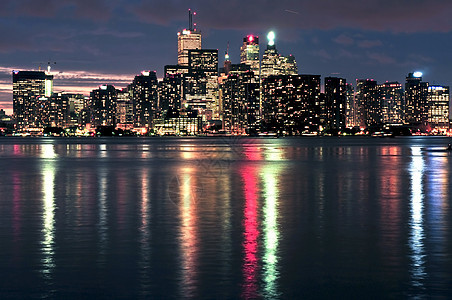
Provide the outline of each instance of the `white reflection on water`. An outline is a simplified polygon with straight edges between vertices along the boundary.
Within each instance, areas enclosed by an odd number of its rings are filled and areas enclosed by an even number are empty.
[[[41,244],[41,250],[43,255],[42,262],[42,269],[41,271],[45,279],[52,279],[52,273],[55,267],[54,256],[55,234],[55,198],[54,194],[55,182],[55,169],[54,162],[46,162],[43,167],[42,173],[43,179],[42,183],[43,203],[43,228],[42,230],[43,236]]]
[[[279,294],[277,282],[279,277],[278,262],[279,258],[278,253],[278,248],[280,236],[278,225],[278,202],[279,198],[278,179],[281,170],[279,166],[267,165],[263,170],[261,176],[264,186],[263,228],[264,242],[263,270],[264,292],[266,298],[276,299]]]
[[[40,157],[43,158],[56,158],[55,145],[51,144],[42,144],[41,147],[41,153]]]
[[[140,211],[141,219],[141,224],[139,229],[141,238],[140,239],[140,263],[141,284],[141,288],[142,292],[150,291],[150,286],[151,280],[149,274],[151,249],[150,244],[149,215],[150,204],[149,201],[149,178],[148,173],[146,168],[143,168],[141,172],[141,213]],[[149,296],[147,293],[143,293],[147,296]]]
[[[100,169],[98,174],[99,178],[98,189],[98,205],[99,219],[98,223],[99,245],[100,250],[99,253],[99,264],[105,264],[106,262],[107,236],[107,231],[108,227],[107,220],[108,215],[107,202],[107,188],[108,190],[107,181],[107,171],[104,169]]]
[[[411,206],[410,235],[409,244],[411,251],[411,277],[412,285],[418,287],[422,287],[426,275],[425,268],[424,230],[423,223],[423,199],[424,201],[423,185],[424,163],[420,147],[411,147],[412,155],[412,159],[409,171],[410,171],[411,187]]]

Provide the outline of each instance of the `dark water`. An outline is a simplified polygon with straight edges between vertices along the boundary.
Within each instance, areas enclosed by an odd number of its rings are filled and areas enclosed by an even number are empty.
[[[93,139],[28,139],[0,138],[0,299],[48,298],[53,299],[145,299],[178,298],[211,299],[264,298],[270,299],[355,298],[444,298],[452,296],[452,248],[451,179],[452,153],[434,150],[448,144],[448,138],[416,137],[388,139],[354,138],[214,139],[203,138]]]

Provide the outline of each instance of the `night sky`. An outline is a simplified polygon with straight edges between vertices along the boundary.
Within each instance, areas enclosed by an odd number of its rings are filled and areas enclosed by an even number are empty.
[[[163,65],[177,63],[177,31],[188,27],[188,8],[197,12],[195,21],[203,36],[203,48],[220,50],[219,64],[223,64],[225,50],[229,41],[232,63],[239,63],[239,51],[243,37],[252,33],[260,36],[261,56],[266,46],[266,33],[271,30],[276,31],[276,47],[282,55],[294,54],[300,73],[343,77],[354,83],[357,78],[373,78],[379,82],[396,81],[403,83],[407,74],[418,70],[424,73],[423,79],[433,84],[452,85],[451,53],[452,45],[452,1],[438,0],[377,0],[241,1],[198,1],[84,0],[0,0],[0,107],[12,114],[12,70],[36,70],[41,66],[44,70],[50,60],[55,75],[54,90],[59,91],[87,93],[101,84],[108,83],[124,88],[141,70],[156,70],[159,77],[163,76]]]

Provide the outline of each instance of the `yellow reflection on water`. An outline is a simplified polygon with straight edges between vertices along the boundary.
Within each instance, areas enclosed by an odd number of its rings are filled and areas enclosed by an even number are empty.
[[[177,184],[180,188],[179,199],[179,205],[181,221],[180,233],[182,262],[182,295],[185,297],[190,297],[194,296],[197,283],[198,250],[199,246],[197,234],[197,195],[195,191],[196,185],[197,187],[196,178],[192,175],[193,169],[191,168],[181,168],[178,178]]]
[[[411,206],[410,235],[409,244],[411,251],[411,278],[413,286],[423,286],[423,281],[426,275],[424,266],[425,262],[424,258],[425,254],[424,245],[423,207],[424,194],[423,189],[424,161],[420,147],[411,147],[412,159],[409,170],[411,182]]]
[[[104,169],[100,169],[98,176],[98,209],[99,213],[98,220],[99,248],[100,248],[99,253],[99,263],[103,265],[106,261],[107,238],[108,238],[107,233],[108,228],[107,219],[108,215],[107,202],[107,188],[108,190],[107,181],[107,171]]]
[[[265,160],[270,161],[280,161],[284,159],[283,152],[282,148],[271,146],[267,147],[266,147],[264,152],[265,158]]]
[[[266,298],[275,299],[279,296],[277,281],[279,277],[278,262],[279,258],[278,253],[280,234],[278,226],[278,204],[280,195],[279,194],[279,178],[281,170],[280,166],[266,165],[261,174],[261,179],[264,186],[263,226],[264,245],[263,268],[264,294]]]
[[[43,230],[42,228],[43,235],[41,251],[43,255],[42,262],[43,267],[41,272],[46,279],[50,279],[53,271],[55,267],[54,256],[55,232],[55,198],[54,194],[55,182],[55,167],[53,162],[48,162],[43,166],[42,175],[43,179],[42,182],[43,204]]]

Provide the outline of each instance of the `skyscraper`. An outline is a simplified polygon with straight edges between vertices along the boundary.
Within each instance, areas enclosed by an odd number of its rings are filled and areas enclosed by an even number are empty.
[[[260,72],[259,53],[259,36],[249,35],[243,39],[243,43],[241,47],[241,62],[242,64],[246,64],[250,66],[252,71],[254,72],[255,76],[259,76]]]
[[[40,123],[38,116],[38,111],[40,108],[38,104],[40,98],[50,97],[53,92],[53,76],[41,71],[13,71],[12,75],[13,77],[13,115],[16,120],[18,128],[37,127]]]
[[[427,98],[428,88],[428,82],[422,82],[422,73],[418,72],[410,73],[406,76],[405,90],[405,118],[406,122],[412,126],[421,128],[427,125],[428,119],[428,102]]]
[[[177,33],[178,37],[178,64],[184,66],[188,66],[189,62],[188,53],[189,50],[201,49],[202,41],[201,37],[201,33],[195,28],[192,21],[193,13],[189,9],[189,28],[181,31]]]
[[[428,123],[431,130],[435,130],[439,132],[445,132],[449,127],[450,120],[449,119],[449,98],[450,100],[449,88],[448,86],[432,85],[428,87]]]
[[[325,101],[326,124],[328,129],[343,130],[346,126],[346,99],[347,94],[346,83],[346,79],[342,78],[332,77],[326,77],[324,89],[325,93]]]
[[[156,73],[155,71],[143,71],[140,75],[136,75],[131,85],[131,89],[134,115],[135,121],[134,120],[135,125],[139,126],[148,127],[152,127],[153,121],[156,117],[156,115],[158,108],[158,83]]]
[[[380,104],[378,92],[378,85],[376,80],[370,79],[358,79],[357,82],[356,100],[357,110],[357,123],[359,126],[364,128],[375,125],[380,125],[381,121]]]
[[[264,52],[261,64],[261,78],[267,77],[271,75],[296,75],[298,72],[295,57],[291,55],[287,57],[283,56],[279,54],[276,48],[275,41],[275,35],[273,31],[270,31],[267,36],[268,41],[267,48]]]
[[[102,85],[97,89],[92,91],[91,94],[92,116],[92,126],[116,126],[116,111],[117,91],[114,86],[110,85]]]
[[[379,96],[381,103],[381,115],[382,123],[387,124],[401,124],[403,121],[403,114],[404,102],[402,85],[397,82],[387,82],[378,86],[379,92]]]
[[[305,131],[319,131],[322,121],[320,90],[320,75],[279,75],[277,76],[270,76],[262,80],[262,112],[263,130],[283,133],[288,134],[300,134]]]

